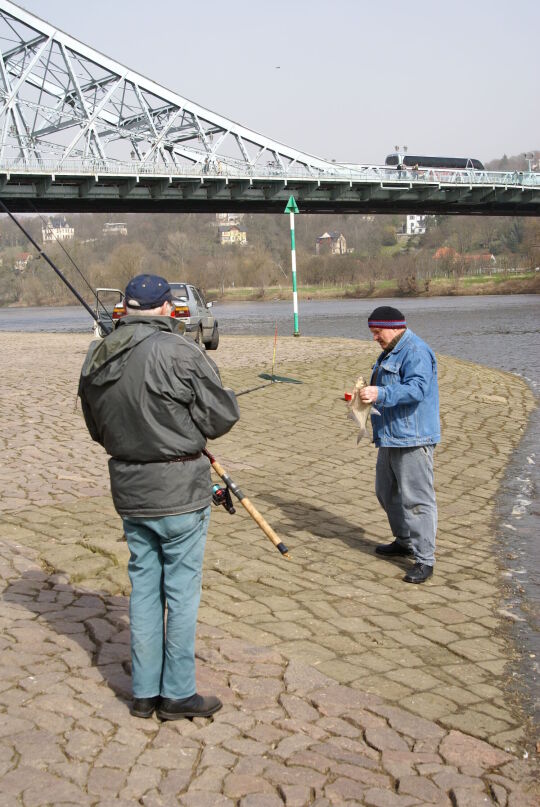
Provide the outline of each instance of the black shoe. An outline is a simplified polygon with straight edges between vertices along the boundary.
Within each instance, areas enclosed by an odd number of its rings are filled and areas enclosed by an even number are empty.
[[[160,701],[160,695],[148,698],[134,698],[130,710],[132,715],[143,718],[151,718]]]
[[[415,563],[408,573],[404,576],[403,580],[410,583],[421,583],[426,581],[433,573],[433,566],[420,563]]]
[[[218,711],[222,707],[222,703],[216,696],[202,696],[196,693],[192,696],[184,699],[176,699],[162,698],[161,703],[157,711],[158,717],[163,720],[172,720],[191,717],[207,717]]]
[[[396,540],[393,543],[376,546],[375,551],[377,554],[389,557],[392,556],[405,556],[410,557],[414,555],[412,547],[411,547]]]

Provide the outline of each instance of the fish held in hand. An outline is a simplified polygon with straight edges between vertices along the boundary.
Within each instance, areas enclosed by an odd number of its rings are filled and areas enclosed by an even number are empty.
[[[353,391],[351,399],[348,403],[348,411],[347,415],[349,419],[353,420],[360,428],[357,438],[357,445],[363,437],[367,436],[368,432],[366,426],[367,420],[372,410],[372,404],[369,402],[363,402],[360,398],[360,390],[368,385],[364,377],[360,375],[357,380]],[[374,408],[373,414],[379,414]]]

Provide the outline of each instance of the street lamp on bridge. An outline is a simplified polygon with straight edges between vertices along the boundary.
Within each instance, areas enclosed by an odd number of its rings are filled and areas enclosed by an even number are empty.
[[[532,161],[534,157],[535,156],[533,152],[527,152],[522,154],[523,157],[527,160],[528,164],[528,172],[531,173],[533,169],[532,168]]]

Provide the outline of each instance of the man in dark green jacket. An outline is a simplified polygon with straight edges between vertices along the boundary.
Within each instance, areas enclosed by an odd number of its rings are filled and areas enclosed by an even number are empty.
[[[197,613],[199,605],[204,548],[210,513],[211,485],[209,461],[202,452],[208,440],[228,433],[240,415],[233,391],[223,388],[217,368],[200,347],[181,334],[178,322],[172,318],[172,294],[166,279],[152,275],[138,275],[126,287],[126,316],[119,321],[115,330],[104,339],[92,343],[82,369],[79,388],[85,420],[91,436],[108,452],[112,498],[122,521],[130,552],[129,573],[131,582],[130,617],[133,698],[132,715],[149,718],[156,711],[162,719],[211,715],[223,705],[216,696],[201,696],[196,692],[194,648]]]

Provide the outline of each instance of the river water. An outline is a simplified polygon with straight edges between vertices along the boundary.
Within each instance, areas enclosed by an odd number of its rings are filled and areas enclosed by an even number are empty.
[[[438,352],[514,373],[527,380],[537,398],[540,394],[540,297],[533,295],[515,295],[416,299],[301,301],[299,307],[299,327],[301,334],[309,336],[370,339],[366,318],[377,305],[395,305],[404,312],[409,326]],[[540,658],[540,511],[536,494],[540,487],[540,408],[536,407],[530,420],[526,433],[509,466],[498,500],[497,547],[505,567],[504,577],[507,588],[505,608],[512,619],[513,631],[523,658],[517,682],[528,698],[530,710],[540,724],[540,694],[538,690]],[[271,302],[215,304],[214,311],[222,335],[273,335],[276,324],[279,336],[291,335],[293,331],[293,315],[291,302]],[[58,308],[0,308],[0,331],[67,332],[91,331],[92,319],[82,307]]]

